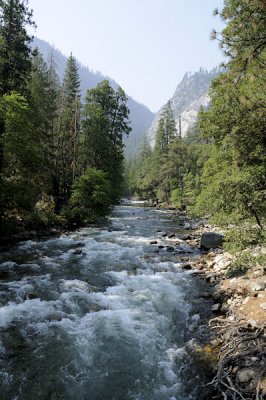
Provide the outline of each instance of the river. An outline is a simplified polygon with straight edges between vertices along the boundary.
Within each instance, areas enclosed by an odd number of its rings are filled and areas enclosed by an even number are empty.
[[[205,314],[209,308],[207,301],[198,297],[205,285],[189,271],[182,270],[181,265],[183,256],[195,257],[197,250],[191,250],[184,242],[176,243],[176,238],[169,239],[161,237],[163,232],[175,232],[181,234],[177,219],[173,213],[153,209],[135,204],[125,204],[114,208],[112,215],[104,227],[89,227],[43,241],[28,241],[19,243],[0,255],[0,400],[200,400],[200,387],[206,377],[203,366],[196,361],[193,355],[195,342],[206,334]],[[150,244],[150,240],[158,240],[158,245]],[[159,253],[158,246],[172,246],[161,248]]]

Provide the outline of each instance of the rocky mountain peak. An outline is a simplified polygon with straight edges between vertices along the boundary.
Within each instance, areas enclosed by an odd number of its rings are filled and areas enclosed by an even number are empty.
[[[208,71],[202,68],[197,72],[193,73],[187,72],[177,87],[172,98],[170,100],[177,128],[179,131],[179,117],[181,117],[181,132],[182,136],[185,136],[189,129],[193,126],[196,121],[197,116],[201,107],[207,108],[210,100],[208,94],[211,81],[220,73],[218,68]],[[152,147],[154,146],[157,127],[165,105],[164,105],[155,116],[151,126],[147,132],[147,138]]]

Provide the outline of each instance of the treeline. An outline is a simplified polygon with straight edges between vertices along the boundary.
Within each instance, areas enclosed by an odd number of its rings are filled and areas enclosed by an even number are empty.
[[[266,212],[266,115],[265,75],[266,57],[265,45],[266,41],[266,21],[265,2],[261,0],[227,0],[222,11],[215,10],[227,25],[220,34],[214,31],[211,35],[218,40],[227,57],[228,62],[224,66],[224,70],[212,83],[210,92],[211,100],[210,107],[200,112],[196,126],[185,138],[181,138],[178,134],[169,102],[166,106],[157,130],[155,148],[151,149],[145,141],[140,155],[128,165],[127,172],[130,192],[141,197],[187,209],[194,215],[212,215],[213,219],[221,223],[242,223],[246,221],[253,221],[262,229],[265,222]]]
[[[95,88],[88,90],[85,102],[80,97],[80,81],[77,62],[73,55],[69,57],[62,83],[58,78],[53,54],[46,63],[36,48],[33,52],[30,47],[31,39],[25,29],[32,24],[32,13],[27,6],[27,1],[15,0],[0,1],[0,173],[1,195],[0,201],[1,224],[1,235],[7,233],[13,226],[14,221],[25,220],[34,224],[42,224],[59,221],[62,217],[71,222],[87,222],[106,214],[108,207],[120,198],[123,188],[122,182],[123,150],[122,135],[130,133],[129,120],[129,111],[125,94],[121,88],[114,92],[108,81],[104,81]]]

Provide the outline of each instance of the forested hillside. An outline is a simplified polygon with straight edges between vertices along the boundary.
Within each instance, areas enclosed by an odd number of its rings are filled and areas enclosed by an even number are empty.
[[[139,145],[144,135],[150,126],[155,115],[145,106],[135,101],[132,97],[128,97],[128,107],[130,111],[129,118],[132,130],[130,135],[124,135],[123,139],[125,146],[124,152],[126,157],[129,158],[133,156],[138,151]],[[31,48],[33,49],[37,47],[44,59],[49,64],[51,56],[53,60],[56,72],[61,80],[63,79],[64,73],[67,63],[67,57],[62,54],[59,50],[54,48],[48,43],[35,37],[31,44]],[[110,78],[101,74],[100,72],[94,72],[77,62],[78,71],[80,78],[80,95],[85,99],[87,90],[93,88],[98,84],[104,80],[109,80],[111,87],[115,90],[117,90],[119,86],[117,82]]]
[[[221,224],[235,223],[242,224],[248,221],[257,225],[261,231],[265,222],[266,208],[266,155],[265,74],[266,53],[265,48],[265,3],[259,0],[245,1],[227,0],[221,12],[216,11],[227,25],[221,33],[212,32],[212,37],[217,40],[224,51],[228,61],[220,75],[213,80],[209,93],[210,103],[208,109],[202,109],[196,123],[184,139],[177,130],[173,104],[170,100],[160,114],[156,133],[154,150],[150,147],[147,139],[143,144],[142,152],[139,157],[130,163],[128,167],[129,190],[132,194],[164,204],[187,209],[194,215],[212,215],[213,219]]]
[[[103,80],[94,88],[88,89],[84,101],[81,92],[81,81],[78,64],[73,54],[68,58],[61,81],[58,76],[53,53],[46,63],[38,50],[31,50],[31,40],[26,31],[27,27],[33,24],[32,16],[25,2],[17,1],[5,1],[0,3],[0,128],[1,236],[16,232],[17,228],[25,223],[35,228],[63,221],[78,223],[93,221],[98,217],[106,214],[109,206],[120,198],[123,188],[122,170],[123,156],[123,137],[128,135],[131,130],[126,96],[121,87],[113,89],[108,80]]]

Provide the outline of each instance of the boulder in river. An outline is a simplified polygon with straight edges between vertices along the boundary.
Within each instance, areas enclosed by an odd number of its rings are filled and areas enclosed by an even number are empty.
[[[169,252],[173,252],[174,251],[174,247],[170,246],[167,246],[166,250]]]
[[[191,228],[191,224],[187,222],[185,224],[184,222],[183,229],[188,230],[192,229]]]
[[[204,232],[201,237],[200,246],[201,248],[206,249],[216,248],[222,245],[223,243],[224,236],[215,232]]]
[[[186,241],[186,240],[190,240],[191,239],[191,235],[187,234],[186,234],[182,236],[181,235],[180,239]]]
[[[219,312],[220,308],[220,304],[218,303],[217,303],[213,305],[211,309],[213,313],[214,312]]]
[[[38,298],[38,295],[34,292],[27,292],[26,294],[25,292],[24,299],[25,300],[33,300]]]
[[[168,238],[175,238],[175,233],[169,232],[168,234]]]
[[[186,263],[183,265],[183,269],[187,270],[191,270],[192,269],[192,265],[190,263]]]

